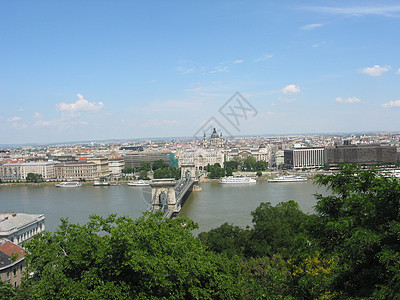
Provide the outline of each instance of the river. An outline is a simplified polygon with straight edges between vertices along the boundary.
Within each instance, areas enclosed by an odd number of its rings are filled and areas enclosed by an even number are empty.
[[[69,218],[70,222],[83,224],[88,221],[88,216],[94,214],[105,216],[114,213],[120,216],[125,215],[134,218],[140,217],[145,210],[149,208],[151,189],[147,187],[132,187],[125,185],[98,187],[87,184],[79,188],[57,188],[52,184],[34,185],[21,185],[0,185],[0,211],[10,211],[34,214],[44,213],[46,220],[46,230],[55,231],[60,223],[60,218]],[[322,190],[308,180],[307,182],[279,183],[262,182],[248,185],[224,185],[217,183],[201,183],[202,191],[192,192],[187,199],[181,211],[181,215],[189,217],[200,225],[196,232],[207,231],[226,222],[244,227],[251,224],[251,211],[255,210],[261,202],[270,202],[274,205],[282,201],[295,200],[304,212],[311,213],[316,202],[313,194]],[[324,188],[321,193],[325,193]]]

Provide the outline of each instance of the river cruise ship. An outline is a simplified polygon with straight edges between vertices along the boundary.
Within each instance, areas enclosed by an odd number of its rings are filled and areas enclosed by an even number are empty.
[[[252,183],[256,183],[256,180],[252,178],[244,177],[238,177],[228,176],[230,177],[225,177],[220,179],[219,183],[224,184],[235,184]]]
[[[82,185],[81,183],[77,182],[61,182],[61,183],[54,185],[57,187],[63,187],[68,188],[81,187]]]
[[[149,186],[151,182],[151,180],[137,180],[139,181],[129,182],[128,185],[131,186]]]
[[[303,182],[307,180],[308,179],[300,176],[295,176],[283,175],[285,176],[280,176],[276,178],[270,179],[269,178],[268,182]]]

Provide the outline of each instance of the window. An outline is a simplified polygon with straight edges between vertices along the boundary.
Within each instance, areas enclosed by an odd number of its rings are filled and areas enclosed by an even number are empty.
[[[16,269],[13,269],[14,279],[16,276]]]
[[[7,272],[7,280],[11,279],[10,278],[10,272]]]

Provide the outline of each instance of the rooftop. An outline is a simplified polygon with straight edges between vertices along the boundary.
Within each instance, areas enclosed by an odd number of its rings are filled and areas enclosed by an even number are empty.
[[[6,235],[11,233],[12,231],[17,230],[32,223],[39,221],[44,220],[45,218],[43,214],[34,214],[16,213],[12,212],[8,213],[4,212],[0,212],[0,235]]]

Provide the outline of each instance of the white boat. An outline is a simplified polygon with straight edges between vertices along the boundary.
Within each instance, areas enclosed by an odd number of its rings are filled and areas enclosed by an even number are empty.
[[[244,177],[238,177],[228,176],[230,177],[225,177],[220,179],[219,183],[224,184],[235,184],[252,183],[256,183],[256,180],[252,178]]]
[[[93,184],[93,186],[109,186],[110,184],[110,182],[102,181],[95,181]]]
[[[269,178],[268,182],[303,182],[307,180],[308,179],[300,176],[283,175],[285,176],[280,176],[276,178],[270,179]]]
[[[77,182],[61,182],[61,183],[54,185],[57,187],[64,187],[68,188],[81,187],[82,185],[81,183]]]
[[[149,186],[151,182],[150,180],[140,180],[133,182],[129,182],[128,185],[131,186]]]

